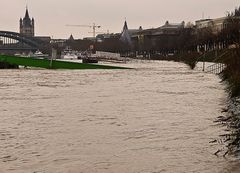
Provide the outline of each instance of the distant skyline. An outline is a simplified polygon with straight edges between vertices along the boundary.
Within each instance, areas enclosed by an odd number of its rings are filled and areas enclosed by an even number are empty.
[[[183,21],[188,22],[194,22],[200,19],[204,16],[206,18],[216,18],[225,16],[227,11],[231,11],[240,5],[239,0],[157,0],[150,0],[146,1],[132,0],[70,0],[66,1],[56,0],[1,0],[0,21],[0,30],[6,30],[19,32],[19,21],[20,17],[24,17],[26,6],[28,6],[30,17],[34,17],[35,21],[35,31],[36,35],[42,35],[50,36],[54,38],[68,38],[72,33],[75,38],[91,37],[92,36],[90,28],[73,27],[67,27],[66,24],[85,25],[91,25],[94,23],[103,26],[96,31],[103,32],[107,32],[108,29],[110,33],[122,32],[121,31],[126,17],[130,29],[135,29],[141,26],[144,28],[155,28],[163,25],[167,20],[171,23],[179,23]]]

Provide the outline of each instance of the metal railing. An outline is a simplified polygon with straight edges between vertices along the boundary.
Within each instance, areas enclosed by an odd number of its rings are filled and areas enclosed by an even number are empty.
[[[207,67],[206,72],[215,74],[219,74],[225,69],[226,65],[222,63],[216,63]]]
[[[219,53],[215,52],[215,57],[214,61],[215,63],[205,68],[205,62],[203,66],[203,71],[204,71],[208,73],[219,74],[225,69],[226,65],[222,63],[219,62],[223,56],[225,56],[229,53],[228,50],[223,51],[220,55],[216,55]],[[205,53],[203,56],[205,57]]]

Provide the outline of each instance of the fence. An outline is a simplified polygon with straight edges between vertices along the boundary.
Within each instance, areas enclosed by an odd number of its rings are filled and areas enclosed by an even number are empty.
[[[225,64],[220,63],[216,63],[207,67],[206,72],[216,74],[220,74],[225,68],[226,67]]]

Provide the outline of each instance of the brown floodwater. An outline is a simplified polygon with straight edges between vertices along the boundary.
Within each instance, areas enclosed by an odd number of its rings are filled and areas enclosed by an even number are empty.
[[[125,65],[136,69],[128,70],[45,70],[34,69],[0,70],[0,173],[130,173],[187,173],[191,172],[200,173],[236,173],[240,171],[240,162],[230,157],[225,158],[214,156],[215,152],[223,146],[209,143],[225,132],[213,122],[220,115],[227,95],[218,77],[212,74],[207,74],[197,70],[192,71],[184,64],[169,62],[135,61]]]

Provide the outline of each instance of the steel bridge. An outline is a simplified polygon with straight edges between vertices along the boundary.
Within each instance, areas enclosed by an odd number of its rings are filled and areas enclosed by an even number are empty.
[[[35,51],[42,48],[43,42],[43,41],[34,37],[27,37],[21,34],[15,32],[7,31],[0,31],[0,52],[7,52],[5,51],[12,52],[22,52],[31,51]]]

